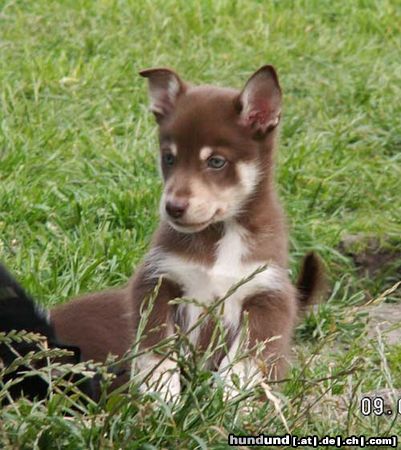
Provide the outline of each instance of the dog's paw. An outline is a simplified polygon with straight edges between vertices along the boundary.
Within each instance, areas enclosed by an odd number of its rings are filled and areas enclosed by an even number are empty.
[[[233,399],[241,395],[245,392],[253,389],[260,384],[262,378],[262,374],[257,366],[249,360],[244,361],[240,361],[232,365],[220,369],[221,377],[224,384],[224,397],[225,401]]]
[[[175,361],[168,359],[160,361],[160,359],[153,356],[143,356],[142,359],[138,365],[140,370],[135,377],[141,380],[140,390],[144,393],[154,392],[159,394],[164,401],[174,401],[179,397],[181,390],[179,370]]]
[[[180,377],[178,372],[174,370],[174,372],[162,374],[159,380],[157,387],[157,391],[161,396],[163,400],[171,402],[177,400],[181,392]]]

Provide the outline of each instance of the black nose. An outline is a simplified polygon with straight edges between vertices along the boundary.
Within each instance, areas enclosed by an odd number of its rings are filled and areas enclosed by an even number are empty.
[[[179,218],[183,216],[188,206],[189,202],[186,200],[175,200],[173,201],[167,201],[166,206],[166,211],[171,217],[176,219]]]

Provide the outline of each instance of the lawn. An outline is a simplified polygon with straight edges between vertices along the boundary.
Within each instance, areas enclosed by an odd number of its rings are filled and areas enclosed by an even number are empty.
[[[45,1],[0,1],[0,258],[43,305],[54,305],[78,294],[125,283],[146,251],[158,220],[157,211],[161,185],[157,168],[157,138],[154,120],[147,110],[146,82],[137,74],[140,69],[163,65],[175,68],[185,80],[240,87],[252,72],[268,62],[277,68],[285,96],[277,170],[277,184],[288,215],[291,237],[291,259],[294,276],[303,253],[314,248],[325,261],[330,287],[325,302],[300,324],[294,345],[295,356],[289,380],[280,387],[270,386],[281,405],[252,401],[252,392],[243,392],[254,407],[244,410],[245,399],[223,403],[221,386],[214,384],[214,375],[187,361],[181,362],[192,375],[180,400],[172,406],[152,397],[142,398],[134,388],[128,396],[116,395],[66,415],[66,400],[55,394],[48,403],[32,404],[22,400],[0,410],[0,447],[10,449],[227,448],[227,434],[316,435],[401,436],[401,416],[362,416],[357,399],[361,393],[401,387],[401,344],[386,344],[386,337],[369,325],[370,302],[401,279],[401,79],[400,38],[401,4],[396,1],[234,1]],[[400,288],[378,299],[400,311]]]

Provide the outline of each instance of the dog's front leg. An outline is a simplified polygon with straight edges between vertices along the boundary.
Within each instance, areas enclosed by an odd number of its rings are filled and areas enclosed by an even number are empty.
[[[164,400],[168,401],[176,399],[180,393],[180,377],[177,365],[173,355],[164,359],[158,355],[152,354],[148,354],[143,356],[138,357],[135,363],[135,368],[136,376],[141,380],[141,384],[140,388],[143,393],[150,392],[158,392]]]
[[[290,284],[285,292],[267,292],[255,295],[246,299],[244,303],[242,325],[226,356],[221,362],[219,370],[225,381],[226,392],[229,397],[235,396],[244,385],[249,387],[257,384],[264,378],[272,380],[282,379],[285,375],[288,365],[288,358],[292,334],[296,317],[297,308],[294,290]],[[239,383],[239,391],[234,385]],[[237,383],[232,382],[237,377]],[[245,353],[245,357],[240,356]]]
[[[137,338],[139,342],[137,348],[141,354],[133,360],[133,375],[135,379],[141,380],[141,391],[146,392],[158,392],[166,400],[172,400],[180,394],[180,378],[175,356],[175,353],[166,352],[165,347],[171,348],[170,344],[163,345],[163,341],[174,335],[174,323],[175,310],[174,306],[169,304],[170,300],[180,296],[180,290],[178,286],[168,280],[163,279],[157,291],[157,280],[149,281],[145,275],[135,278],[130,292],[137,304],[135,310],[139,312],[135,320]],[[152,292],[156,289],[154,296],[152,300]]]

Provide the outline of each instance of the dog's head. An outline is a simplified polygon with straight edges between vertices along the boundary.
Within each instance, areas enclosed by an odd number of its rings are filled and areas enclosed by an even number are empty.
[[[273,67],[268,65],[261,68],[250,77],[241,92],[233,89],[208,86],[191,86],[183,81],[175,72],[169,69],[159,68],[145,70],[139,73],[148,79],[151,107],[159,126],[159,135],[162,171],[165,183],[161,204],[161,215],[178,231],[189,233],[200,231],[213,223],[229,220],[237,215],[252,195],[267,170],[266,164],[270,164],[266,154],[269,150],[266,145],[267,140],[279,123],[281,108],[281,92],[277,76]]]

